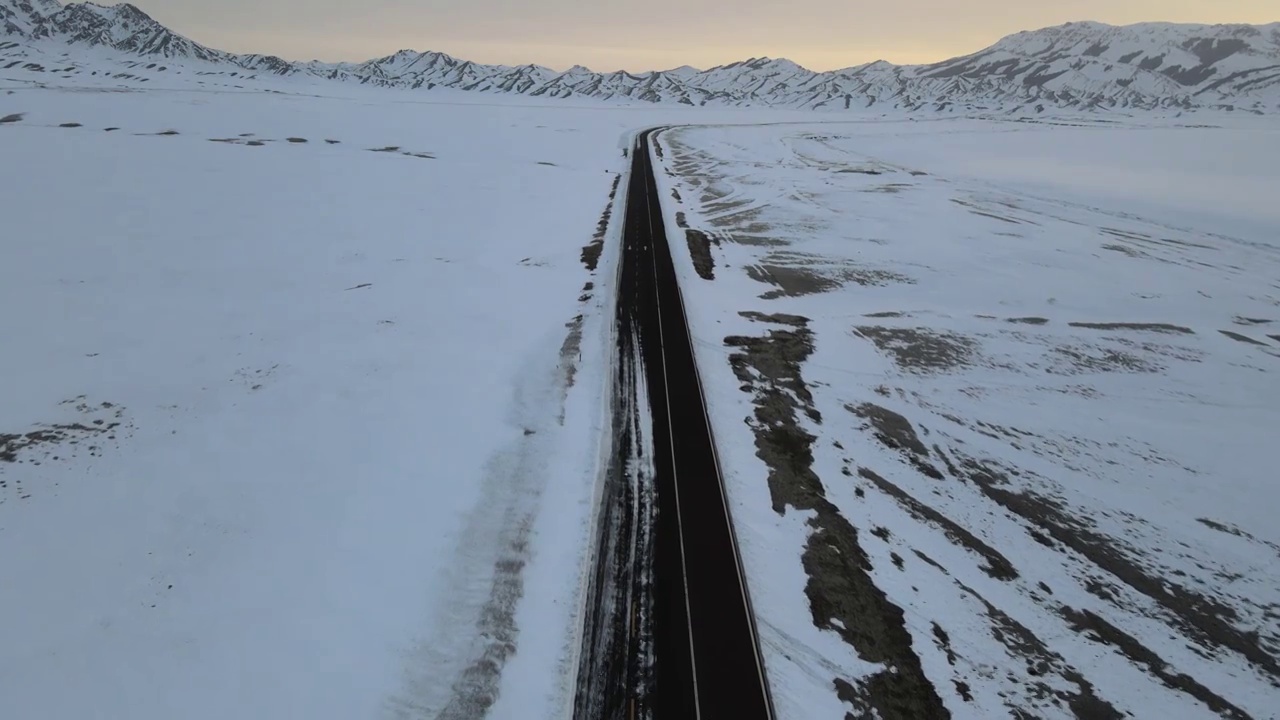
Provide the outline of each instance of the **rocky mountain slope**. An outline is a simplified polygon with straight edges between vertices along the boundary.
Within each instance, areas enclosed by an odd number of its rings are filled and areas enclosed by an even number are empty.
[[[531,64],[516,67],[473,63],[436,52],[403,51],[361,63],[290,62],[274,56],[233,54],[209,48],[173,32],[132,5],[61,4],[54,0],[0,0],[0,69],[11,72],[100,73],[125,83],[148,82],[179,67],[203,77],[233,78],[238,82],[273,76],[312,78],[407,89],[442,87],[543,97],[728,106],[766,106],[796,108],[961,111],[972,110],[1033,112],[1056,108],[1091,109],[1225,108],[1264,112],[1280,112],[1280,22],[1261,26],[1146,23],[1121,27],[1083,21],[1014,34],[979,52],[930,65],[900,66],[881,61],[830,72],[814,72],[785,59],[757,58],[700,71],[687,67],[649,73],[597,73],[576,65],[563,73]]]

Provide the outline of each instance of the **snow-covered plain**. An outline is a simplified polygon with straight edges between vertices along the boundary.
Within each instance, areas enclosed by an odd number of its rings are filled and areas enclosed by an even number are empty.
[[[0,616],[0,718],[138,718],[565,717],[570,703],[601,456],[607,449],[614,256],[620,213],[598,230],[633,131],[654,125],[725,124],[664,135],[671,219],[716,232],[714,280],[683,280],[782,717],[843,717],[833,680],[871,676],[879,663],[813,623],[801,556],[815,511],[776,513],[747,418],[759,393],[742,393],[723,340],[793,327],[745,320],[740,310],[804,315],[815,349],[795,364],[815,407],[796,394],[797,425],[815,434],[813,470],[869,555],[874,582],[902,609],[924,672],[955,717],[1002,716],[1011,704],[1050,718],[1090,692],[1141,717],[1199,717],[1206,708],[1069,628],[1053,603],[1093,612],[1139,638],[1171,667],[1259,718],[1275,703],[1274,678],[1209,642],[1112,572],[1135,564],[1226,602],[1271,658],[1276,654],[1277,554],[1265,440],[1275,435],[1280,324],[1274,124],[1224,116],[1217,129],[1218,117],[1053,125],[956,120],[748,126],[813,119],[804,113],[619,106],[450,92],[363,89],[314,79],[208,77],[194,64],[147,87],[102,75],[0,74],[0,304]],[[938,452],[1011,467],[1015,488],[1061,501],[1067,518],[1087,518],[1121,560],[1037,543],[1028,522],[974,483],[914,476]],[[866,404],[904,415],[931,454],[908,465],[861,427],[888,418]],[[1016,624],[1061,654],[1026,683],[1024,654],[1007,646]],[[959,547],[919,508],[884,494],[890,482],[964,528],[972,540]],[[1174,323],[1195,334],[1071,328],[1070,321]],[[996,550],[1019,575],[1010,581],[986,573]],[[584,268],[582,249],[605,239],[597,269]]]
[[[960,120],[673,129],[657,140],[669,227],[780,717],[836,717],[873,707],[886,717],[934,717],[942,705],[955,717],[1274,717],[1280,700],[1280,539],[1274,449],[1280,422],[1280,132],[1275,123],[1201,119],[1197,128],[1156,121],[1031,123]],[[934,699],[904,706],[891,690],[935,687]]]
[[[692,116],[680,108],[637,111],[590,105],[498,102],[462,93],[344,89],[316,81],[227,89],[129,90],[0,82],[0,230],[0,348],[0,548],[0,716],[7,718],[238,718],[477,717],[522,718],[563,716],[572,698],[584,564],[590,548],[600,454],[608,448],[607,381],[612,352],[611,243],[595,273],[580,260],[607,205],[629,130]]]

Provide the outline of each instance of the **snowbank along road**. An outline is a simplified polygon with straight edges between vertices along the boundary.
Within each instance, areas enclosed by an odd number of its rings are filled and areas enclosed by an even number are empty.
[[[624,523],[632,544],[616,543],[616,526],[602,522],[600,562],[615,569],[597,573],[597,626],[632,639],[606,642],[614,651],[588,655],[585,686],[578,705],[578,717],[706,717],[773,718],[773,714],[752,613],[696,365],[651,164],[649,132],[640,135],[634,148],[627,197],[623,252],[619,268],[617,316],[619,375],[617,408],[637,408],[647,396],[651,424],[636,423],[625,428],[617,447],[620,467],[630,462],[636,470],[612,474],[609,481],[624,486],[612,496],[621,516],[630,509],[632,519]],[[646,466],[629,437],[648,437],[652,454]],[[603,637],[593,632],[588,648],[599,648]],[[635,502],[646,495],[655,502]],[[652,563],[652,575],[641,566]],[[615,587],[630,581],[632,588]]]

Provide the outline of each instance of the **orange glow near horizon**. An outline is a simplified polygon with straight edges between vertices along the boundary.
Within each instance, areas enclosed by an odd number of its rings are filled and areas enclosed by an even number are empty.
[[[1048,7],[1007,0],[976,0],[962,5],[946,0],[899,0],[890,4],[852,0],[797,0],[784,6],[769,0],[648,0],[643,18],[633,17],[634,5],[609,2],[588,5],[575,0],[426,0],[411,7],[398,0],[370,0],[358,5],[336,0],[134,0],[136,4],[163,23],[201,43],[229,51],[274,54],[293,60],[361,60],[384,56],[401,49],[435,50],[476,62],[512,65],[533,63],[559,70],[578,64],[603,72],[624,69],[635,73],[687,65],[705,68],[754,57],[785,57],[816,71],[838,69],[881,59],[900,64],[930,63],[974,52],[1011,33],[1085,19],[1120,25],[1146,21],[1263,24],[1280,20],[1275,0],[1077,0]]]

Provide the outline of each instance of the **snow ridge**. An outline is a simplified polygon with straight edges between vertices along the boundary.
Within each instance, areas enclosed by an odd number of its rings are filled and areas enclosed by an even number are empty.
[[[139,58],[214,66],[199,68],[200,74],[252,79],[257,75],[310,77],[377,86],[412,89],[441,87],[552,98],[589,98],[609,101],[724,106],[766,106],[802,109],[847,109],[1044,112],[1048,108],[1141,110],[1211,108],[1248,110],[1260,113],[1280,112],[1280,25],[1213,25],[1145,23],[1119,27],[1096,22],[1079,22],[1013,34],[976,53],[929,65],[901,66],[881,61],[829,72],[814,72],[786,59],[754,58],[704,70],[687,67],[635,74],[626,72],[596,73],[578,65],[562,73],[535,65],[507,66],[472,63],[439,52],[406,50],[360,63],[291,62],[271,55],[238,55],[206,47],[165,27],[131,4],[102,6],[87,2],[62,5],[56,0],[0,0],[0,31],[10,42],[0,41],[0,61],[31,57],[26,50],[49,45],[107,49],[123,56],[115,60],[136,71]],[[63,72],[78,72],[104,59],[68,55],[73,65]],[[115,76],[137,81],[135,71]]]

